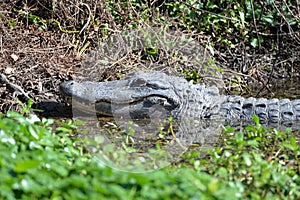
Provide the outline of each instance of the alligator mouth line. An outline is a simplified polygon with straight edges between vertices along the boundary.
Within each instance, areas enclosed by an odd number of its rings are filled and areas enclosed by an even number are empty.
[[[80,98],[72,97],[65,97],[66,102],[71,105],[74,108],[89,114],[94,113],[105,116],[112,117],[114,112],[112,108],[115,106],[121,108],[128,107],[140,104],[144,104],[147,102],[149,103],[148,107],[155,104],[159,104],[163,106],[164,107],[176,107],[174,102],[168,98],[162,95],[151,95],[141,98],[137,98],[130,101],[117,101],[105,100],[87,101]]]

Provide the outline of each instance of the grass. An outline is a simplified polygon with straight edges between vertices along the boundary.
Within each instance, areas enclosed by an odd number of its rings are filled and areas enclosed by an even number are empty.
[[[299,138],[295,138],[291,132],[282,132],[265,128],[259,124],[259,120],[255,118],[256,126],[247,126],[243,132],[235,130],[229,127],[225,129],[219,145],[208,152],[205,157],[200,157],[198,152],[189,152],[182,156],[181,162],[158,170],[146,173],[131,173],[115,170],[100,163],[88,152],[80,139],[74,136],[78,122],[69,121],[65,122],[58,122],[59,126],[54,129],[52,119],[40,119],[34,114],[9,112],[0,116],[0,199],[147,199],[300,199],[300,169],[299,160],[300,150],[298,142]]]

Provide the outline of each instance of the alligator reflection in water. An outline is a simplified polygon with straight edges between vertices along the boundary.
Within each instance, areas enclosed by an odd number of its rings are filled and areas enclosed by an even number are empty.
[[[122,170],[138,172],[150,171],[155,169],[159,169],[177,161],[184,152],[192,146],[201,152],[199,153],[204,155],[203,149],[210,149],[218,143],[219,137],[222,131],[222,123],[215,121],[187,119],[182,120],[174,119],[173,121],[157,119],[137,120],[102,118],[98,120],[93,117],[77,117],[87,123],[80,128],[87,134],[79,136],[96,158],[105,165]]]

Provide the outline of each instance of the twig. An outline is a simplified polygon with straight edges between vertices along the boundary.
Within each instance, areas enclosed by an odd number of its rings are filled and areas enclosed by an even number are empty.
[[[255,13],[253,2],[253,0],[250,1],[251,4],[252,16],[255,29],[255,31],[257,38],[258,44],[258,48],[261,49],[261,44],[259,43],[261,43],[259,39],[258,31],[256,22]]]
[[[286,23],[289,30],[289,34],[290,32],[291,34],[298,43],[300,40],[295,33],[295,32],[289,23],[289,22],[286,18],[285,16],[279,9],[276,5],[274,1],[272,1],[273,4],[275,8],[281,16]],[[288,5],[287,8],[289,8]]]
[[[12,91],[13,89],[13,96],[18,95],[23,95],[27,101],[28,100],[31,99],[25,91],[19,86],[15,84],[10,82],[4,74],[0,73],[0,78],[3,83],[6,84],[6,87],[11,89]]]
[[[81,5],[85,6],[88,10],[89,12],[89,16],[87,21],[79,33],[79,36],[84,30],[84,28],[85,30],[90,23],[92,18],[92,23],[94,23],[94,21],[90,7],[85,3],[81,3]]]

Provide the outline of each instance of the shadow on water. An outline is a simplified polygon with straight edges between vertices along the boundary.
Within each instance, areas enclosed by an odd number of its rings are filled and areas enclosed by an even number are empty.
[[[49,102],[45,101],[46,102],[40,102],[33,105],[32,108],[36,110],[36,114],[42,117],[51,118],[60,118],[58,119],[67,118],[71,118],[73,117],[72,112],[72,107],[70,106],[66,106],[66,104],[65,103],[61,103],[50,101]]]

